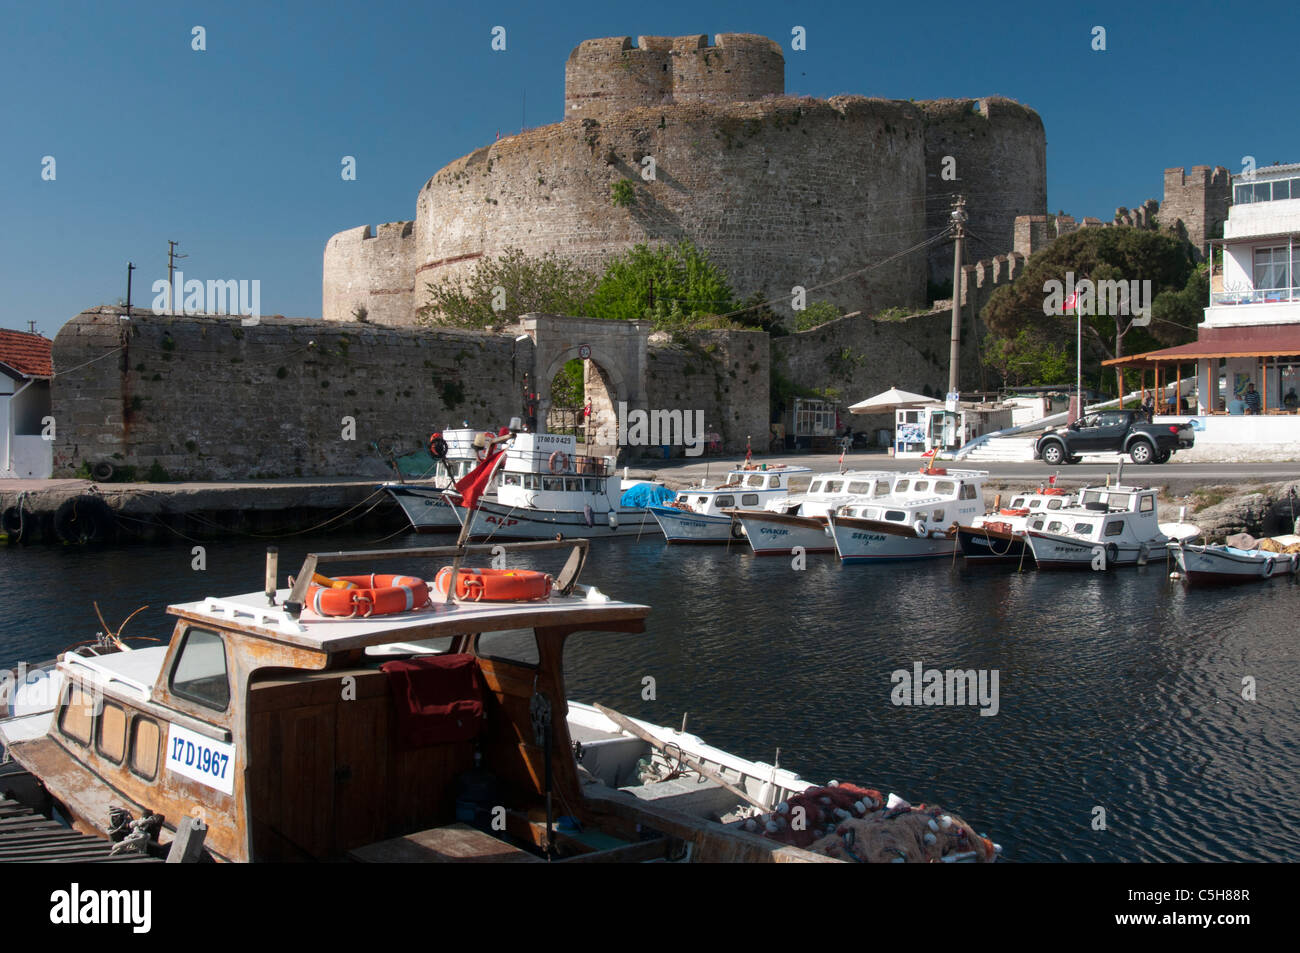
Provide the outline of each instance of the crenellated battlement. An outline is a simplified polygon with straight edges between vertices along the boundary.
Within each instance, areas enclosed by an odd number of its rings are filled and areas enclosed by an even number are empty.
[[[779,45],[767,37],[750,34],[720,33],[711,47],[705,34],[676,37],[639,36],[634,45],[631,36],[584,40],[571,53],[566,63],[565,117],[607,116],[636,107],[696,102],[744,102],[784,94],[784,57]]]

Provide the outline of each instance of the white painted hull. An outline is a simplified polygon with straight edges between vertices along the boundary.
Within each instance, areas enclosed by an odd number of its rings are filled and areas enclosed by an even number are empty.
[[[386,484],[385,488],[402,509],[417,533],[450,533],[459,532],[461,524],[455,510],[445,501],[441,490],[430,486],[419,486],[408,484]]]
[[[735,522],[728,516],[699,515],[669,507],[652,507],[648,510],[669,542],[712,543],[724,543],[743,540],[743,530],[739,522]]]
[[[617,524],[611,528],[607,512],[592,512],[590,525],[584,511],[550,510],[509,507],[499,503],[481,501],[473,515],[469,538],[475,540],[525,540],[554,539],[558,533],[567,539],[593,539],[658,535],[659,527],[646,510],[641,508],[616,510]],[[462,507],[456,507],[458,515],[464,518],[467,511]]]
[[[796,547],[802,547],[805,552],[834,552],[835,546],[824,518],[794,516],[763,512],[743,511],[737,516],[753,551],[756,555],[790,555]]]
[[[1234,550],[1223,546],[1169,545],[1179,569],[1189,584],[1228,584],[1255,581],[1292,574],[1300,567],[1300,554],[1279,554],[1256,550],[1252,551]]]
[[[833,518],[831,524],[836,550],[844,564],[880,561],[899,561],[952,556],[957,546],[956,538],[947,538],[941,531],[933,531],[922,537],[916,535],[910,527],[886,527],[876,521],[845,517]]]
[[[1147,561],[1154,555],[1158,558],[1165,543],[1163,539],[1150,541],[1145,544],[1128,541],[1112,541],[1101,543],[1038,531],[1030,530],[1026,535],[1038,567],[1045,570],[1060,569],[1093,569],[1101,571],[1116,567],[1137,566]]]

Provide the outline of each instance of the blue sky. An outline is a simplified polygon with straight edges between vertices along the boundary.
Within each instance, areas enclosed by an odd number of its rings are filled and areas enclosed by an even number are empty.
[[[30,319],[49,337],[78,310],[124,296],[126,261],[136,262],[134,300],[148,307],[151,281],[165,276],[167,239],[178,239],[188,277],[261,279],[261,313],[320,316],[322,250],[330,234],[353,226],[413,218],[418,188],[445,163],[520,128],[558,121],[563,115],[564,59],[582,38],[617,35],[749,32],[768,35],[786,47],[786,91],[821,97],[844,93],[918,99],[1006,95],[1038,110],[1048,133],[1048,209],[1110,219],[1115,207],[1161,197],[1164,167],[1223,164],[1235,173],[1248,153],[1260,163],[1300,161],[1300,125],[1292,115],[1297,12],[1277,5],[1245,14],[1207,3],[1101,3],[1063,9],[1026,3],[848,5],[774,2],[536,3],[407,3],[22,3],[0,0],[0,284],[6,308],[0,326],[25,330]],[[342,181],[340,161],[345,154],[357,157],[357,181]],[[807,28],[808,51],[789,51],[794,25]],[[489,49],[496,24],[507,27],[507,51]],[[206,52],[190,49],[193,26],[206,28]],[[1106,27],[1106,52],[1090,49],[1095,25]],[[54,156],[57,179],[41,180],[42,159]]]

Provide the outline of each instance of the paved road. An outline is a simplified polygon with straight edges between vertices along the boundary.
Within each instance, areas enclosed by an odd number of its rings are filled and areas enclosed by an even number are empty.
[[[1137,466],[1125,460],[1124,482],[1167,487],[1173,492],[1183,493],[1202,485],[1265,483],[1300,480],[1300,463],[1257,463],[1253,464],[1179,463],[1175,461],[1162,465]],[[995,483],[1037,483],[1057,472],[1062,482],[1102,483],[1109,477],[1114,478],[1117,468],[1115,463],[1088,463],[1052,468],[1040,462],[977,462],[957,466],[988,471]],[[721,476],[738,458],[711,457],[692,460],[679,459],[644,468],[674,483],[698,483],[707,473],[710,479]],[[845,468],[894,471],[917,469],[921,465],[919,460],[899,460],[882,453],[859,452],[847,454],[844,463]],[[838,454],[789,454],[757,458],[756,462],[807,466],[818,472],[838,470]]]

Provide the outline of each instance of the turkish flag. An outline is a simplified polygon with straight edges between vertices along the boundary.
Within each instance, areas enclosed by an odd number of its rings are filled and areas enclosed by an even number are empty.
[[[477,466],[457,482],[452,493],[459,496],[461,504],[468,509],[475,509],[478,501],[486,491],[496,470],[504,458],[507,449],[503,447],[492,452]]]
[[[1079,291],[1077,287],[1066,300],[1063,305],[1063,311],[1067,312],[1076,309],[1078,303]]]

